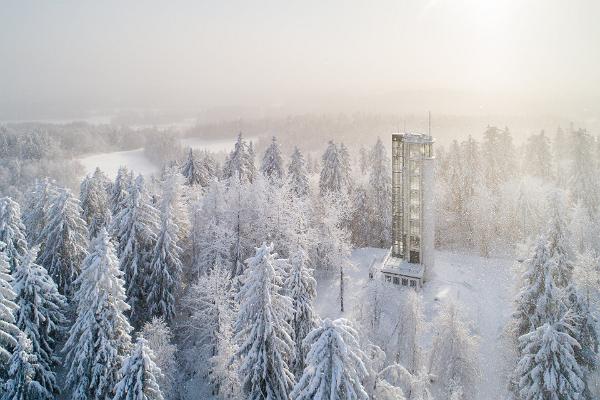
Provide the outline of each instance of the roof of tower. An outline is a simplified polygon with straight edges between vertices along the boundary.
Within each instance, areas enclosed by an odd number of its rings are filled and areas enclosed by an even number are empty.
[[[410,143],[419,143],[424,144],[429,143],[433,143],[434,141],[433,137],[425,134],[417,133],[411,133],[405,132],[407,133],[392,133],[392,138],[398,138],[400,141]]]

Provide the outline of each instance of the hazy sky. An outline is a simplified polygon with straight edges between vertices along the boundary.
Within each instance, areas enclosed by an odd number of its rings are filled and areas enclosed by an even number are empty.
[[[63,114],[68,110],[107,110],[130,108],[196,111],[206,108],[237,106],[291,110],[298,112],[332,108],[372,111],[432,108],[439,113],[483,109],[490,113],[532,108],[539,111],[592,114],[598,112],[600,93],[600,1],[528,0],[266,1],[52,1],[0,0],[0,118],[31,118]]]

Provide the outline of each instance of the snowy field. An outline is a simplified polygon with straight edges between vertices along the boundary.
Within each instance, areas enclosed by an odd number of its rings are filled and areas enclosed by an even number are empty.
[[[425,318],[428,324],[425,328],[429,336],[423,338],[422,345],[426,350],[430,345],[432,328],[431,323],[443,302],[451,300],[462,307],[475,335],[480,337],[479,355],[481,375],[477,399],[500,400],[506,397],[506,385],[505,378],[511,365],[502,337],[503,332],[510,317],[514,295],[514,279],[512,271],[512,260],[487,258],[443,251],[436,253],[436,264],[433,278],[425,286],[422,292]],[[333,318],[344,317],[352,320],[356,301],[367,284],[369,264],[375,259],[380,263],[388,250],[367,248],[355,250],[352,255],[353,266],[346,271],[345,302],[345,313],[340,313],[339,300],[339,280],[334,278],[327,280],[319,279],[316,304],[317,311],[322,318],[329,317]]]
[[[83,176],[93,172],[97,166],[110,178],[114,179],[120,166],[126,166],[134,171],[145,175],[154,173],[158,171],[158,167],[149,160],[144,153],[144,148],[134,150],[94,154],[81,158],[77,160],[84,166]]]
[[[83,176],[92,173],[97,166],[109,177],[114,179],[120,166],[125,166],[134,171],[146,175],[158,172],[158,167],[149,160],[144,153],[144,148],[134,150],[103,153],[88,155],[77,160],[84,166]],[[223,152],[229,152],[234,146],[237,137],[233,137],[226,139],[212,140],[208,140],[201,138],[185,138],[181,140],[181,146],[185,148],[189,147],[195,150],[207,150],[214,153]],[[252,141],[257,139],[252,137],[246,139]]]

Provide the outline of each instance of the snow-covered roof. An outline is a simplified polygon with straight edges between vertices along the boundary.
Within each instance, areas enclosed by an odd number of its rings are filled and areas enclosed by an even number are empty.
[[[434,141],[432,137],[426,134],[414,133],[404,132],[406,133],[392,133],[393,137],[399,136],[401,141],[411,143],[419,143],[423,144],[428,143],[433,143]]]
[[[408,261],[392,256],[390,251],[384,260],[382,265],[381,272],[421,279],[424,273],[424,266],[420,264],[409,263]]]

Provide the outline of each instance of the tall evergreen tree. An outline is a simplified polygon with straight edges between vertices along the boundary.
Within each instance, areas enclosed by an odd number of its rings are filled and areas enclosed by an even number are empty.
[[[547,322],[528,333],[520,337],[519,342],[522,349],[522,356],[518,363],[516,371],[518,382],[518,390],[519,398],[525,400],[553,399],[562,400],[581,400],[584,389],[583,373],[574,356],[574,349],[578,347],[577,341],[566,332],[570,327],[563,322]]]
[[[26,228],[27,238],[30,245],[40,244],[42,239],[41,235],[44,228],[48,222],[48,217],[52,203],[57,191],[56,183],[48,178],[44,178],[36,181],[31,191],[27,196],[28,201],[23,216],[23,221]]]
[[[564,214],[566,208],[565,203],[560,193],[554,191],[550,196],[549,203],[550,215],[547,235],[548,245],[548,255],[554,264],[553,272],[556,285],[561,288],[566,288],[572,280],[572,273],[574,268],[572,258],[572,252],[568,238],[567,240],[568,231]]]
[[[115,386],[118,381],[120,368],[131,346],[130,333],[132,329],[124,313],[129,309],[127,305],[122,272],[118,267],[118,261],[109,236],[105,229],[101,229],[91,246],[91,251],[84,261],[81,273],[75,283],[78,288],[73,300],[77,303],[77,317],[70,330],[68,339],[65,345],[66,359],[68,367],[67,384],[71,391],[71,399],[76,400],[104,400],[113,396]]]
[[[326,150],[322,157],[322,168],[320,176],[319,184],[321,195],[330,192],[340,192],[344,187],[345,189],[347,183],[344,168],[345,168],[343,160],[339,150],[333,141],[330,141]]]
[[[189,186],[198,185],[204,187],[208,185],[210,177],[201,162],[195,157],[192,149],[190,147],[189,151],[188,156],[181,168],[181,172],[185,179],[185,184]]]
[[[182,270],[182,263],[180,259],[182,251],[178,244],[179,238],[179,227],[176,222],[173,207],[169,193],[170,188],[167,181],[162,199],[160,228],[147,273],[146,287],[148,312],[151,315],[164,317],[167,321],[171,321],[175,314],[175,295],[179,287]]]
[[[48,215],[48,222],[41,234],[42,242],[41,250],[38,256],[38,263],[45,268],[58,286],[60,293],[69,296],[73,291],[73,282],[77,277],[80,271],[81,263],[87,254],[88,240],[88,233],[86,223],[81,217],[81,208],[78,201],[68,189],[62,188],[58,191]]]
[[[46,387],[36,380],[36,372],[39,368],[38,361],[35,355],[31,353],[32,349],[31,342],[24,333],[20,332],[18,338],[18,343],[9,361],[9,379],[6,383],[5,388],[1,398],[3,400],[27,400],[31,399],[40,400],[49,400],[55,398],[53,394]]]
[[[311,304],[316,296],[316,282],[312,275],[312,270],[307,266],[308,258],[303,248],[299,248],[291,257],[290,260],[291,269],[285,283],[286,292],[292,300],[293,316],[291,323],[293,335],[292,335],[295,342],[294,372],[297,377],[301,375],[304,368],[305,350],[302,343],[305,338],[316,326],[314,312]]]
[[[56,380],[56,376],[53,370],[58,364],[59,360],[54,354],[57,339],[63,331],[66,320],[63,311],[66,307],[66,298],[59,293],[56,285],[45,269],[35,263],[38,249],[35,247],[29,251],[16,271],[13,286],[16,293],[15,301],[18,307],[16,311],[16,325],[27,337],[30,342],[31,348],[26,352],[35,357],[36,362],[31,365],[34,373],[32,379],[49,394],[46,398],[50,399],[59,393],[59,386]]]
[[[131,319],[134,324],[141,323],[145,319],[146,282],[150,264],[152,260],[152,253],[157,241],[156,233],[159,225],[159,218],[158,211],[151,204],[146,191],[143,177],[140,174],[130,188],[125,201],[126,205],[116,217],[113,222],[113,230],[119,239],[118,252],[120,262],[119,267],[124,273],[128,303],[131,307]]]
[[[124,362],[123,366],[120,372],[121,380],[116,384],[114,400],[163,400],[163,395],[159,386],[158,381],[162,375],[161,371],[156,365],[154,361],[154,355],[147,342],[143,337],[139,337],[131,354]]]
[[[131,186],[132,182],[132,175],[125,166],[121,166],[118,170],[116,178],[111,190],[109,199],[110,209],[113,215],[114,216],[118,215],[122,209],[126,204],[126,198],[128,194],[128,191]]]
[[[16,271],[20,262],[21,258],[25,256],[27,252],[27,244],[25,227],[21,220],[21,212],[18,204],[8,197],[0,198],[0,242],[3,242],[6,246],[4,250],[8,258],[11,267],[11,271]]]
[[[108,184],[108,180],[102,171],[97,167],[92,176],[87,176],[82,182],[80,186],[80,203],[82,210],[81,216],[88,226],[89,237],[93,238],[102,227],[106,228],[110,225],[111,213],[109,206],[109,201],[107,188]]]
[[[370,225],[373,233],[372,237],[379,239],[370,243],[377,247],[385,247],[391,244],[391,187],[390,162],[387,156],[385,148],[379,137],[376,143],[370,152],[369,191],[373,205],[370,209],[373,214],[371,215],[372,221]]]
[[[243,138],[241,132],[238,136],[234,149],[229,155],[224,165],[223,176],[226,179],[238,177],[243,182],[252,182],[255,175],[254,156],[254,152],[252,148],[252,144],[249,145]]]
[[[0,241],[0,362],[0,378],[4,377],[6,373],[5,368],[17,343],[17,337],[20,332],[16,325],[15,313],[17,309],[17,305],[14,302],[16,295],[12,287],[12,282],[13,278],[10,274],[10,266],[5,251],[5,244]]]
[[[272,245],[264,244],[256,250],[256,255],[246,261],[248,266],[242,277],[242,286],[237,298],[240,303],[240,308],[236,324],[236,339],[241,343],[237,353],[241,360],[239,372],[243,379],[242,387],[247,398],[264,399],[283,400],[288,398],[288,394],[293,382],[293,375],[290,371],[287,362],[292,356],[294,343],[290,336],[291,329],[287,321],[292,317],[291,300],[280,293],[282,286],[280,261],[275,258]]]
[[[357,399],[368,399],[368,395],[361,382],[368,373],[363,361],[366,357],[360,349],[357,332],[353,329],[348,321],[344,319],[331,320],[326,318],[320,326],[313,330],[304,340],[304,346],[310,346],[306,359],[306,366],[302,376],[290,394],[291,400],[332,399],[346,400]]]
[[[262,162],[260,172],[272,182],[282,182],[284,175],[283,161],[279,145],[275,136],[273,136],[271,143],[265,152]]]
[[[310,190],[309,187],[308,174],[306,168],[306,164],[303,156],[299,149],[296,146],[292,155],[290,163],[288,167],[288,178],[292,192],[298,197],[303,197],[309,194]]]

